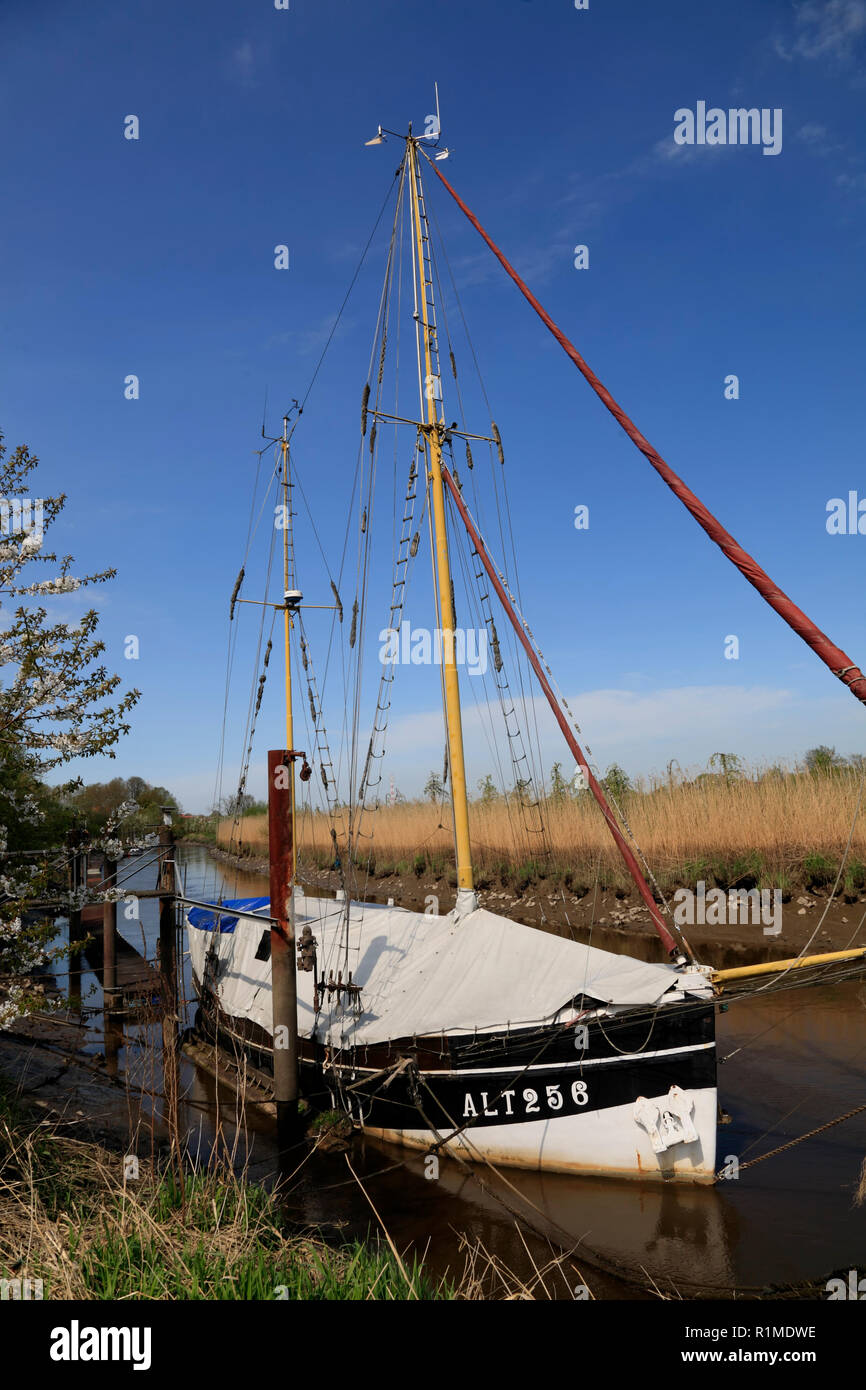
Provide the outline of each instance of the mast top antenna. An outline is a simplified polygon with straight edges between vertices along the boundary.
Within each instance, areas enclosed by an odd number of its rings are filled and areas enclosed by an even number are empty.
[[[411,121],[406,134],[390,130],[379,124],[375,136],[365,142],[366,147],[386,143],[389,135],[398,139],[430,142],[432,147],[436,152],[433,157],[437,160],[443,160],[449,157],[450,152],[447,148],[437,149],[441,136],[441,121],[438,84],[434,81],[435,112],[426,115],[423,134],[414,135]]]

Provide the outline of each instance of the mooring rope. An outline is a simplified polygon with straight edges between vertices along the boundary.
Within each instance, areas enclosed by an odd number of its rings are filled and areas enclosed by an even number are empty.
[[[738,1173],[768,1159],[782,1153],[819,1134],[861,1113],[866,1112],[866,1102],[825,1123],[753,1159],[738,1164]],[[714,1175],[718,1179],[727,1176],[726,1170],[722,1169]]]

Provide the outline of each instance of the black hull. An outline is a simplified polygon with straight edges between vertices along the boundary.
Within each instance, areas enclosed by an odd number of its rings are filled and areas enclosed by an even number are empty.
[[[575,1049],[575,1029],[554,1025],[456,1036],[408,1038],[380,1045],[343,1050],[334,1058],[323,1043],[300,1038],[300,1093],[314,1108],[343,1110],[365,1131],[425,1149],[445,1142],[470,1157],[496,1154],[498,1162],[568,1171],[614,1172],[635,1175],[670,1171],[677,1149],[654,1155],[647,1135],[634,1124],[633,1111],[639,1097],[665,1098],[673,1087],[694,1097],[700,1143],[686,1146],[698,1160],[696,1180],[711,1180],[715,1146],[716,1070],[713,1002],[689,1000],[655,1010],[635,1010],[601,1020],[587,1020],[585,1046]],[[271,1037],[250,1022],[213,1013],[212,1000],[203,999],[199,1026],[224,1047],[242,1055],[260,1079],[272,1079]]]

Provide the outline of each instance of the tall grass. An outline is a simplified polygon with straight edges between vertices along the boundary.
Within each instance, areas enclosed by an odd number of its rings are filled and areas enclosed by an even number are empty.
[[[0,1083],[0,1278],[42,1279],[45,1298],[107,1300],[365,1300],[450,1299],[456,1295],[449,1282],[430,1279],[417,1261],[400,1260],[377,1243],[354,1242],[334,1247],[315,1237],[288,1234],[272,1196],[224,1166],[189,1176],[181,1186],[171,1172],[146,1173],[143,1166],[140,1181],[123,1180],[123,1156],[57,1132],[32,1119],[11,1100]]]
[[[769,877],[777,882],[791,876],[816,888],[834,875],[846,845],[858,802],[859,776],[846,772],[818,775],[806,773],[725,779],[722,775],[671,783],[629,793],[622,805],[637,840],[654,871],[664,877]],[[470,824],[475,865],[482,875],[506,880],[522,869],[530,877],[594,873],[619,874],[619,857],[597,807],[588,793],[546,801],[536,810],[526,810],[509,797],[471,803]],[[454,863],[449,808],[427,800],[380,807],[364,825],[374,833],[357,860],[377,873],[445,873]],[[333,861],[329,822],[322,813],[303,814],[298,826],[300,853],[321,866]],[[857,892],[866,882],[866,810],[864,806],[854,830],[845,885]],[[244,817],[240,830],[242,852],[267,856],[267,816]],[[225,821],[218,830],[218,843],[228,848],[232,825]]]
[[[400,1254],[387,1233],[336,1245],[288,1230],[271,1195],[224,1164],[186,1176],[182,1185],[171,1171],[142,1172],[140,1181],[123,1180],[124,1157],[91,1142],[74,1138],[20,1107],[10,1086],[0,1077],[0,1279],[42,1280],[44,1298],[70,1300],[248,1300],[384,1301],[570,1298],[575,1277],[584,1279],[568,1252],[549,1252],[551,1257],[522,1276],[513,1273],[475,1238],[460,1236],[465,1268],[451,1277],[432,1277],[416,1255]]]

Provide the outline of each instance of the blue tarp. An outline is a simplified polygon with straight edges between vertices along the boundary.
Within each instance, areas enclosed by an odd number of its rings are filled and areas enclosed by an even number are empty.
[[[225,909],[234,909],[245,912],[254,912],[263,911],[266,916],[269,909],[269,897],[255,897],[235,900],[227,900],[212,911],[204,908],[191,908],[186,916],[190,925],[204,931],[213,932],[216,928],[217,919],[219,915],[219,930],[221,934],[233,932],[238,920],[238,916],[232,916]]]

